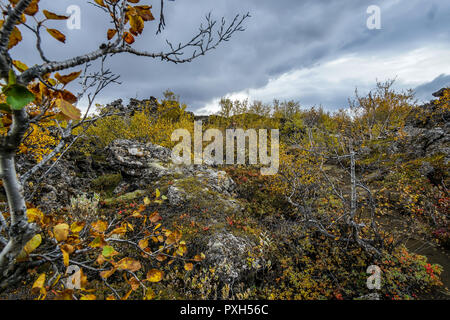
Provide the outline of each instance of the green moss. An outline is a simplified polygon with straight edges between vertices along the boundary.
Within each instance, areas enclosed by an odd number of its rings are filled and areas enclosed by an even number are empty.
[[[105,199],[104,202],[107,205],[112,205],[117,204],[123,202],[127,202],[132,201],[147,194],[148,194],[148,192],[143,190],[136,190],[136,191],[129,193],[123,195],[118,197],[114,198]]]
[[[91,181],[91,185],[94,190],[97,191],[110,191],[117,187],[118,184],[122,181],[122,177],[121,173],[118,173],[114,174],[108,174],[100,176],[97,178]]]

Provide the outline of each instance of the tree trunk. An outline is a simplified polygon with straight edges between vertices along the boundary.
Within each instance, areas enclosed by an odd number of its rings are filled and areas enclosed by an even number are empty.
[[[15,168],[14,153],[0,153],[0,173],[2,177],[4,188],[7,196],[10,213],[9,241],[0,254],[0,278],[9,276],[7,275],[12,269],[15,259],[20,253],[25,245],[34,235],[36,231],[36,227],[28,222],[26,211],[27,210],[22,186],[17,177]]]
[[[28,223],[24,193],[22,185],[17,177],[15,165],[15,155],[29,124],[27,112],[23,109],[13,111],[13,122],[11,128],[6,136],[1,137],[0,150],[0,175],[2,179],[8,202],[10,217],[10,225],[8,229],[8,242],[0,253],[0,279],[7,277],[13,270],[15,260],[22,250],[24,246],[33,236],[37,231],[37,227],[33,224]]]

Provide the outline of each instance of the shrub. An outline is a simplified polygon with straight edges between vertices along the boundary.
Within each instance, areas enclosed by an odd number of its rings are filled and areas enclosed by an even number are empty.
[[[70,200],[71,205],[70,208],[71,211],[74,216],[79,219],[88,221],[97,214],[98,206],[100,200],[100,196],[96,193],[89,197],[86,193],[82,193],[82,194],[76,197],[72,197]]]

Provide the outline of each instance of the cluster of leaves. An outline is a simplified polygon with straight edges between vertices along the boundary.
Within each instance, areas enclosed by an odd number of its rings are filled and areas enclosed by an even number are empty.
[[[58,215],[43,214],[38,208],[28,209],[28,219],[38,224],[43,230],[28,242],[19,258],[22,262],[32,258],[43,263],[42,267],[28,271],[32,274],[36,274],[32,292],[39,299],[51,298],[58,299],[86,299],[90,300],[98,298],[115,299],[154,299],[158,294],[156,284],[164,279],[163,268],[183,260],[185,272],[191,271],[196,263],[202,261],[205,257],[202,253],[190,259],[185,258],[187,251],[187,245],[182,239],[182,232],[175,230],[170,230],[163,226],[159,213],[150,209],[153,205],[162,203],[166,198],[156,189],[154,201],[145,196],[140,203],[130,203],[127,207],[105,208],[98,215],[97,219],[91,223],[70,214]],[[77,273],[68,278],[66,268],[71,265],[79,267]],[[80,287],[67,286],[67,280],[79,281]],[[104,215],[105,211],[110,212],[116,210],[114,215]],[[48,271],[38,272],[49,268],[44,266],[51,266]]]
[[[142,34],[145,26],[145,22],[156,20],[151,12],[152,5],[130,5],[133,4],[138,4],[141,0],[126,0],[131,4],[127,4],[125,11],[125,21],[121,21],[118,12],[119,0],[94,0],[96,4],[108,12],[115,27],[114,29],[108,29],[107,34],[107,39],[112,40],[116,37],[122,37],[122,41],[130,45],[135,42],[135,38]],[[127,31],[120,35],[118,31],[122,23],[128,31]]]
[[[9,113],[13,110],[21,110],[34,101],[36,106],[46,105],[46,110],[53,114],[69,119],[79,119],[79,112],[72,104],[76,102],[78,98],[63,88],[70,82],[76,79],[82,72],[74,72],[67,75],[61,75],[57,73],[53,76],[57,79],[51,79],[49,74],[45,75],[42,80],[29,85],[28,88],[17,82],[15,72],[11,69],[8,83],[2,85],[2,92],[1,99],[7,103],[1,103],[1,111]],[[60,31],[46,27],[47,22],[54,20],[66,20],[70,17],[56,14],[47,10],[42,10],[42,18],[38,19],[36,15],[40,12],[39,7],[39,0],[33,0],[23,14],[19,23],[15,26],[11,35],[8,50],[19,44],[22,40],[22,35],[19,28],[26,25],[27,20],[27,16],[36,19],[39,28],[44,27],[49,34],[59,41],[65,42],[65,36]],[[28,68],[25,63],[13,59],[12,64],[19,72],[25,72]],[[9,2],[14,6],[18,4],[18,0],[10,0]],[[3,15],[7,14],[8,10],[2,5]],[[58,84],[62,84],[62,88],[52,88]],[[4,22],[4,17],[0,22],[1,26]],[[52,112],[48,109],[53,109]],[[32,111],[37,112],[37,110]]]

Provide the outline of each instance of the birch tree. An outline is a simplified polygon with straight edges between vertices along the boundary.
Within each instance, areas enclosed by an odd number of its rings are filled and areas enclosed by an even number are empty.
[[[194,36],[185,42],[175,45],[167,40],[167,51],[157,52],[136,50],[132,45],[137,37],[141,36],[147,23],[155,20],[150,4],[140,4],[141,0],[95,0],[93,4],[97,10],[110,17],[110,25],[106,32],[107,42],[101,44],[97,50],[58,61],[53,61],[44,50],[42,44],[42,33],[47,32],[58,41],[65,43],[66,37],[61,31],[47,27],[48,20],[66,20],[70,17],[40,8],[39,0],[5,0],[0,2],[3,16],[0,21],[0,72],[2,92],[0,109],[3,114],[10,118],[10,123],[1,123],[7,132],[0,137],[0,173],[7,198],[10,213],[6,217],[0,213],[0,232],[8,236],[0,238],[0,283],[12,280],[17,272],[15,260],[25,245],[38,231],[37,226],[27,220],[27,209],[23,185],[40,167],[35,167],[20,177],[16,172],[15,157],[19,147],[31,123],[38,123],[51,116],[57,123],[67,123],[66,129],[61,129],[62,142],[46,157],[37,165],[41,167],[67,146],[66,138],[70,135],[72,129],[87,120],[87,111],[83,117],[75,104],[85,91],[77,97],[66,89],[67,84],[84,74],[84,89],[93,89],[94,93],[89,100],[91,106],[96,95],[107,85],[118,80],[106,69],[90,76],[80,71],[62,75],[65,70],[76,67],[88,67],[90,62],[116,54],[126,53],[178,64],[190,62],[230,39],[235,32],[243,31],[243,24],[250,14],[236,15],[232,21],[228,22],[223,18],[217,22],[209,14]],[[35,46],[27,49],[38,52],[42,62],[28,68],[25,63],[17,60],[11,53],[11,49],[20,44],[22,37],[21,30],[29,29],[35,37]],[[157,33],[161,33],[165,26],[164,9],[164,0],[161,0],[161,8]]]

